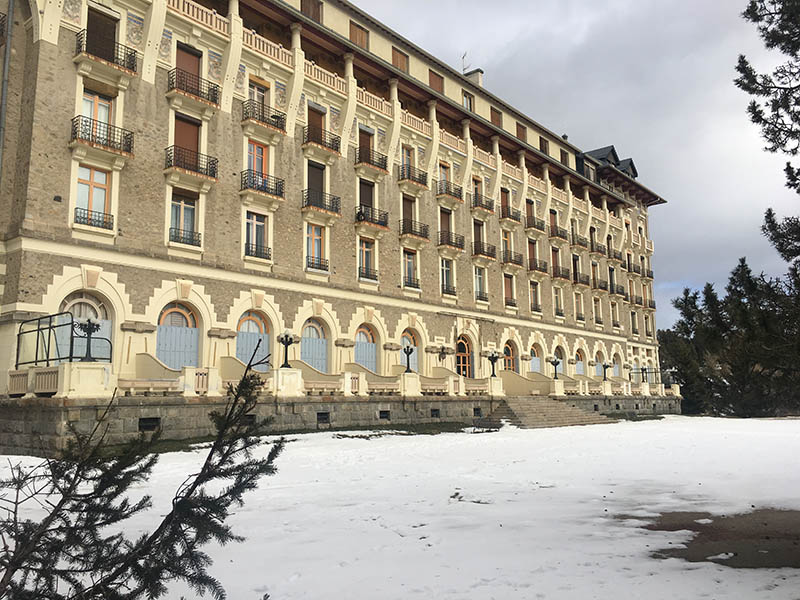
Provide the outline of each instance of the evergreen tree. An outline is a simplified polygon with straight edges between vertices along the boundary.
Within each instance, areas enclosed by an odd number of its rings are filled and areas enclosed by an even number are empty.
[[[216,600],[227,597],[219,582],[207,572],[212,560],[201,548],[210,542],[222,544],[244,540],[225,523],[233,508],[243,505],[245,493],[256,488],[261,479],[276,472],[274,463],[284,446],[283,439],[274,443],[263,458],[253,454],[265,444],[259,437],[268,422],[253,419],[261,379],[248,366],[239,384],[229,389],[226,409],[209,414],[217,432],[197,473],[189,474],[174,494],[170,510],[151,532],[134,539],[126,534],[126,522],[151,508],[151,498],[131,499],[132,487],[150,478],[158,458],[152,452],[159,435],[148,438],[141,436],[113,453],[106,445],[107,421],[113,400],[100,422],[86,435],[73,430],[74,438],[60,458],[46,460],[33,467],[13,466],[10,477],[0,484],[0,600],[134,600],[164,597],[170,582],[184,581],[199,595],[209,594]],[[41,516],[35,519],[24,516],[38,507]]]

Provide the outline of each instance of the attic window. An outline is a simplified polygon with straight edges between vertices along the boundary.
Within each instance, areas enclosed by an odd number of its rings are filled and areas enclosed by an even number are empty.
[[[563,150],[560,150],[560,162],[566,166],[569,166],[569,153],[565,150],[561,149]]]
[[[525,126],[517,122],[516,127],[516,137],[525,143],[527,140],[527,130]]]
[[[539,138],[539,150],[545,154],[549,154],[549,141],[541,136]]]
[[[393,66],[404,72],[408,73],[409,69],[409,59],[408,55],[399,50],[395,46],[392,49],[392,62]]]
[[[443,76],[433,71],[434,70],[429,70],[429,86],[434,90],[440,93],[444,94],[444,80]]]
[[[491,106],[490,113],[490,119],[492,124],[498,127],[502,127],[502,113],[498,110],[492,107]]]
[[[322,22],[322,0],[301,0],[301,13],[318,23]]]
[[[352,21],[350,21],[350,39],[354,44],[368,51],[369,45],[369,31]]]

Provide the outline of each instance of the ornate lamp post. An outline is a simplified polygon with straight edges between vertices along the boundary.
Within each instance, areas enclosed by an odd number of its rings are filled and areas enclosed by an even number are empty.
[[[613,366],[613,365],[606,362],[605,362],[600,366],[602,366],[603,372],[603,381],[607,381],[607,370]]]
[[[554,379],[557,380],[558,378],[558,372],[557,370],[558,366],[561,362],[557,357],[553,356],[548,362],[553,366],[554,370]]]
[[[642,366],[640,370],[641,370],[641,383],[643,383],[647,382],[647,368],[646,366]]]
[[[410,373],[414,372],[410,369],[410,357],[413,353],[415,348],[412,346],[405,346],[402,350],[406,357],[406,368],[405,373]]]
[[[84,357],[80,359],[80,362],[94,362],[97,360],[91,355],[92,335],[100,329],[100,324],[92,321],[89,317],[85,322],[78,322],[74,325],[86,335],[86,352]]]
[[[493,351],[487,357],[490,363],[492,368],[491,377],[496,377],[495,368],[496,370],[496,364],[500,357],[499,353],[495,350],[491,350]]]
[[[288,349],[295,341],[293,334],[287,329],[284,333],[277,338],[278,342],[284,346],[284,361],[280,368],[290,368],[288,360]]]

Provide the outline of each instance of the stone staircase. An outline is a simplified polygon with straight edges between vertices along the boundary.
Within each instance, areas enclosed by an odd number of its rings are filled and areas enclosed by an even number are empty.
[[[528,397],[508,397],[489,415],[476,424],[481,427],[500,427],[504,421],[521,428],[538,428],[596,424],[609,424],[617,421],[596,412],[588,412],[579,408],[571,406],[567,401],[560,401],[541,396],[530,396]]]

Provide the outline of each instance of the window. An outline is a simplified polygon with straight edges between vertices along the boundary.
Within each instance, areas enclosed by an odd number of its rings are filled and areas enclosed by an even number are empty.
[[[414,152],[413,148],[409,146],[403,145],[401,151],[401,159],[402,165],[407,166],[414,166]]]
[[[512,248],[511,234],[508,230],[503,230],[501,236],[501,246],[503,252],[509,252]]]
[[[172,197],[171,212],[171,226],[174,230],[189,233],[194,232],[196,227],[196,217],[197,199],[183,195],[178,192],[174,192]]]
[[[541,309],[539,297],[539,286],[538,282],[534,281],[529,281],[529,288],[531,307],[532,312],[541,312]]]
[[[403,249],[403,262],[404,284],[407,287],[419,288],[419,282],[417,278],[417,256],[415,251],[407,249]]]
[[[457,339],[456,348],[456,370],[458,375],[461,376],[471,378],[473,366],[472,361],[472,353],[470,341],[463,334]]]
[[[325,249],[324,236],[325,228],[320,225],[308,223],[307,226],[307,256],[312,259],[321,260],[325,258]]]
[[[439,172],[440,180],[446,182],[450,181],[450,168],[448,164],[444,163],[439,163]]]
[[[527,248],[528,246],[528,258],[530,265],[534,265],[537,257],[537,245],[535,240],[528,239]]]
[[[245,255],[261,258],[270,258],[268,250],[267,229],[267,216],[249,211],[246,214],[246,242]]]
[[[111,114],[112,100],[106,97],[87,90],[84,92],[82,104],[82,116],[89,118],[104,124],[111,124]]]
[[[516,305],[515,299],[514,288],[514,277],[509,274],[504,274],[504,296],[506,305]]]
[[[301,0],[301,13],[318,23],[322,23],[322,6],[323,2],[320,0]]]
[[[554,288],[553,292],[554,312],[556,316],[564,316],[561,292],[561,288]]]
[[[638,334],[638,325],[636,313],[633,311],[631,311],[631,327],[632,331],[634,334]]]
[[[367,207],[371,208],[374,207],[374,183],[370,181],[362,179],[359,179],[359,205],[363,207]]]
[[[258,84],[254,82],[249,81],[248,99],[254,101],[261,106],[269,106],[269,91],[267,87]]]
[[[475,197],[482,195],[482,182],[481,178],[473,177],[472,180],[473,189],[473,193]]]
[[[393,66],[404,72],[408,73],[409,69],[409,59],[408,55],[399,50],[395,46],[392,49],[392,62]]]
[[[267,175],[269,171],[268,164],[268,157],[269,147],[251,140],[248,143],[248,169],[257,175]]]
[[[503,353],[503,369],[511,371],[518,372],[518,365],[516,353],[516,347],[511,341],[507,341],[504,346]]]
[[[441,260],[441,275],[442,293],[447,294],[455,294],[454,274],[453,263],[452,259],[443,258]]]
[[[549,154],[549,141],[546,139],[540,136],[539,139],[539,150],[545,154]]]
[[[502,127],[502,113],[498,110],[491,106],[490,111],[490,119],[492,124],[498,127]]]
[[[585,165],[585,174],[586,178],[592,181],[596,181],[596,172],[593,166]]]
[[[476,266],[474,271],[476,299],[484,301],[488,301],[488,296],[486,290],[486,275],[485,268]]]
[[[109,192],[110,176],[109,172],[82,165],[80,165],[78,171],[78,181],[76,205],[77,211],[76,216],[83,211],[86,211],[86,217],[91,219],[91,213],[98,213],[105,214],[109,213],[110,194]]]
[[[102,58],[111,62],[115,62],[115,46],[116,38],[117,20],[103,13],[89,8],[87,15],[86,35],[85,48],[87,53]]]
[[[462,90],[462,105],[467,111],[474,112],[474,96],[468,92]]]
[[[602,324],[602,312],[601,303],[599,298],[593,298],[593,304],[594,318],[596,323]]]
[[[429,86],[434,90],[442,94],[444,93],[444,77],[437,73],[432,70],[429,70]]]
[[[363,27],[352,21],[350,21],[350,40],[358,46],[366,50],[369,50],[369,32]]]
[[[478,220],[473,220],[473,241],[479,243],[483,242],[483,223]]]
[[[615,301],[610,304],[611,311],[612,325],[615,327],[619,327],[619,318],[618,305]]]
[[[584,319],[583,302],[583,298],[581,293],[577,292],[574,295],[575,311],[576,315],[576,319],[583,321]]]
[[[525,143],[527,140],[527,128],[523,125],[517,122],[516,127],[516,137]]]
[[[375,266],[375,244],[374,240],[366,238],[359,238],[359,277],[373,280],[377,280],[377,274]]]

